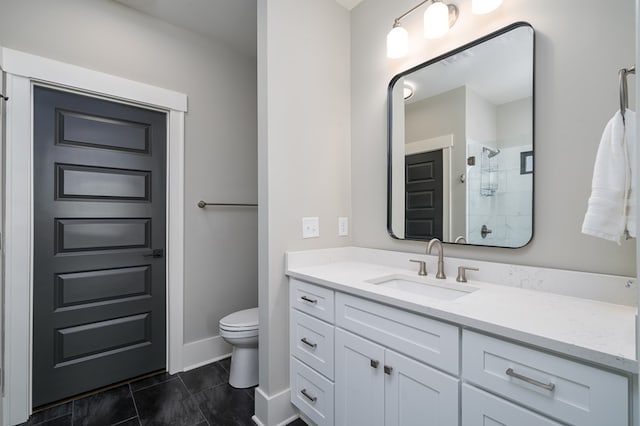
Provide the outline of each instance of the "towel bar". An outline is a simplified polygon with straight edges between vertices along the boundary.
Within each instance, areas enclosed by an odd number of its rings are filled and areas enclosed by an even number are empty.
[[[209,203],[201,200],[196,204],[200,208],[204,208],[207,206],[213,206],[232,207],[236,206],[245,207],[255,207],[259,206],[257,204],[247,203]]]

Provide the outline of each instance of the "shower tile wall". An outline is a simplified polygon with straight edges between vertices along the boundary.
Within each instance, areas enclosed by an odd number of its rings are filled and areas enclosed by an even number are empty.
[[[468,232],[467,241],[471,244],[518,247],[523,245],[530,239],[532,219],[532,199],[531,194],[532,174],[520,174],[520,152],[531,151],[531,145],[525,145],[507,148],[501,148],[500,154],[493,158],[497,167],[495,174],[497,181],[497,189],[493,194],[488,196],[482,195],[481,186],[481,172],[482,144],[476,142],[468,141],[468,156],[476,156],[476,166],[467,166],[467,226]],[[493,231],[483,239],[481,235],[481,231],[483,224]]]

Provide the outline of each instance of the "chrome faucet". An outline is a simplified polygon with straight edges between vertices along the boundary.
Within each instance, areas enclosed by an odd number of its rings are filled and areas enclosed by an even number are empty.
[[[426,253],[431,254],[433,246],[438,245],[438,258],[437,271],[436,278],[441,279],[446,279],[446,276],[444,272],[443,248],[441,241],[438,238],[433,238],[428,242]]]

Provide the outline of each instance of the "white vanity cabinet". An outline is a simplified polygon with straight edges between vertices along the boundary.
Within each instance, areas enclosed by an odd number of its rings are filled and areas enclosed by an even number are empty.
[[[290,278],[291,401],[306,416],[318,425],[355,426],[483,426],[492,425],[515,426],[552,426],[559,425],[600,426],[630,426],[631,375],[599,368],[569,357],[558,356],[535,348],[468,329],[468,325],[459,326],[386,304]]]
[[[501,420],[501,424],[517,426],[525,424],[519,420],[521,415],[534,419],[534,414],[525,410],[509,410],[506,399],[569,424],[584,426],[629,426],[629,381],[627,377],[533,349],[464,329],[463,334],[462,367],[465,384],[462,401],[463,411],[463,426],[484,425],[483,417],[495,418],[490,411],[511,412],[519,414]],[[501,398],[490,397],[476,390],[482,388],[500,396]],[[547,420],[538,420],[530,424],[556,424]]]
[[[329,426],[334,424],[334,298],[335,291],[294,279],[290,279],[290,351],[291,355],[290,366],[291,400],[299,409],[319,426]]]

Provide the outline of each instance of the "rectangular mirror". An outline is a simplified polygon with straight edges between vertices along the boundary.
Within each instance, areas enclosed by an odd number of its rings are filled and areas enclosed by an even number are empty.
[[[517,248],[526,245],[533,236],[533,181],[534,30],[528,23],[516,23],[397,75],[391,80],[388,93],[389,124],[388,139],[388,231],[395,239],[428,240],[435,238],[451,243]]]

